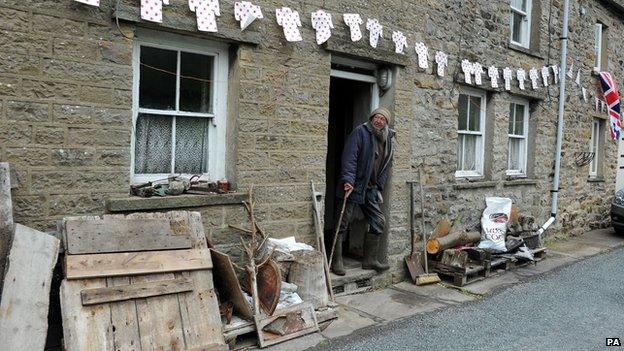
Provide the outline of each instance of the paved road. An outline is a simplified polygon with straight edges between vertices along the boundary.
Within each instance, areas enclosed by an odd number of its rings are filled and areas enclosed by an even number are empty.
[[[605,337],[618,337],[624,343],[624,249],[619,249],[610,253],[594,257],[509,288],[484,299],[456,306],[428,314],[415,316],[405,320],[379,327],[368,328],[319,348],[319,350],[343,350],[347,351],[374,350],[577,350],[606,350]]]

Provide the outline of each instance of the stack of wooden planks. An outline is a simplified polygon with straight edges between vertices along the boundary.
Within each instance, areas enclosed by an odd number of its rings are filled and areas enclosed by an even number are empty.
[[[224,340],[218,304],[213,285],[211,255],[205,240],[200,213],[179,211],[166,213],[140,213],[129,215],[106,215],[102,217],[79,217],[67,218],[59,225],[66,249],[65,275],[60,294],[64,334],[65,350],[227,350]]]

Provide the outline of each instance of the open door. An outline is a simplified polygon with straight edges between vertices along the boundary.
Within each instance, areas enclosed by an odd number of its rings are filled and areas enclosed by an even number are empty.
[[[370,113],[379,103],[379,95],[375,77],[376,71],[375,65],[339,58],[334,58],[332,65],[330,85],[328,145],[326,164],[326,196],[324,217],[326,242],[331,243],[336,229],[337,213],[340,209],[342,202],[336,198],[336,191],[340,178],[342,152],[347,138],[353,129],[360,124],[367,121]],[[366,230],[366,222],[362,220],[355,220],[352,224],[343,249],[345,255],[354,258],[361,257],[362,250],[363,236]],[[348,269],[349,267],[348,261],[344,262]],[[358,209],[354,217],[358,218]],[[329,250],[331,245],[327,245]],[[363,218],[360,214],[359,218]]]

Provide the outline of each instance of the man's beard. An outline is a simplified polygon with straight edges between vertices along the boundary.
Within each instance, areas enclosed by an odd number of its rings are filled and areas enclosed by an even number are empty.
[[[379,129],[377,128],[373,125],[372,132],[378,141],[385,142],[386,138],[387,138],[388,132],[387,126],[383,126],[385,127]]]

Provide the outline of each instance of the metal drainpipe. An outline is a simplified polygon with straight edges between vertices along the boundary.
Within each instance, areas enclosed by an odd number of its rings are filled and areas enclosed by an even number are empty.
[[[561,160],[561,154],[563,138],[564,123],[565,98],[567,55],[567,47],[569,31],[568,32],[569,16],[569,0],[564,0],[563,17],[563,27],[561,39],[561,56],[559,80],[560,81],[557,132],[555,160],[555,166],[554,175],[551,193],[552,194],[551,211],[551,216],[537,232],[541,235],[556,219],[558,204],[558,196],[560,176]]]

